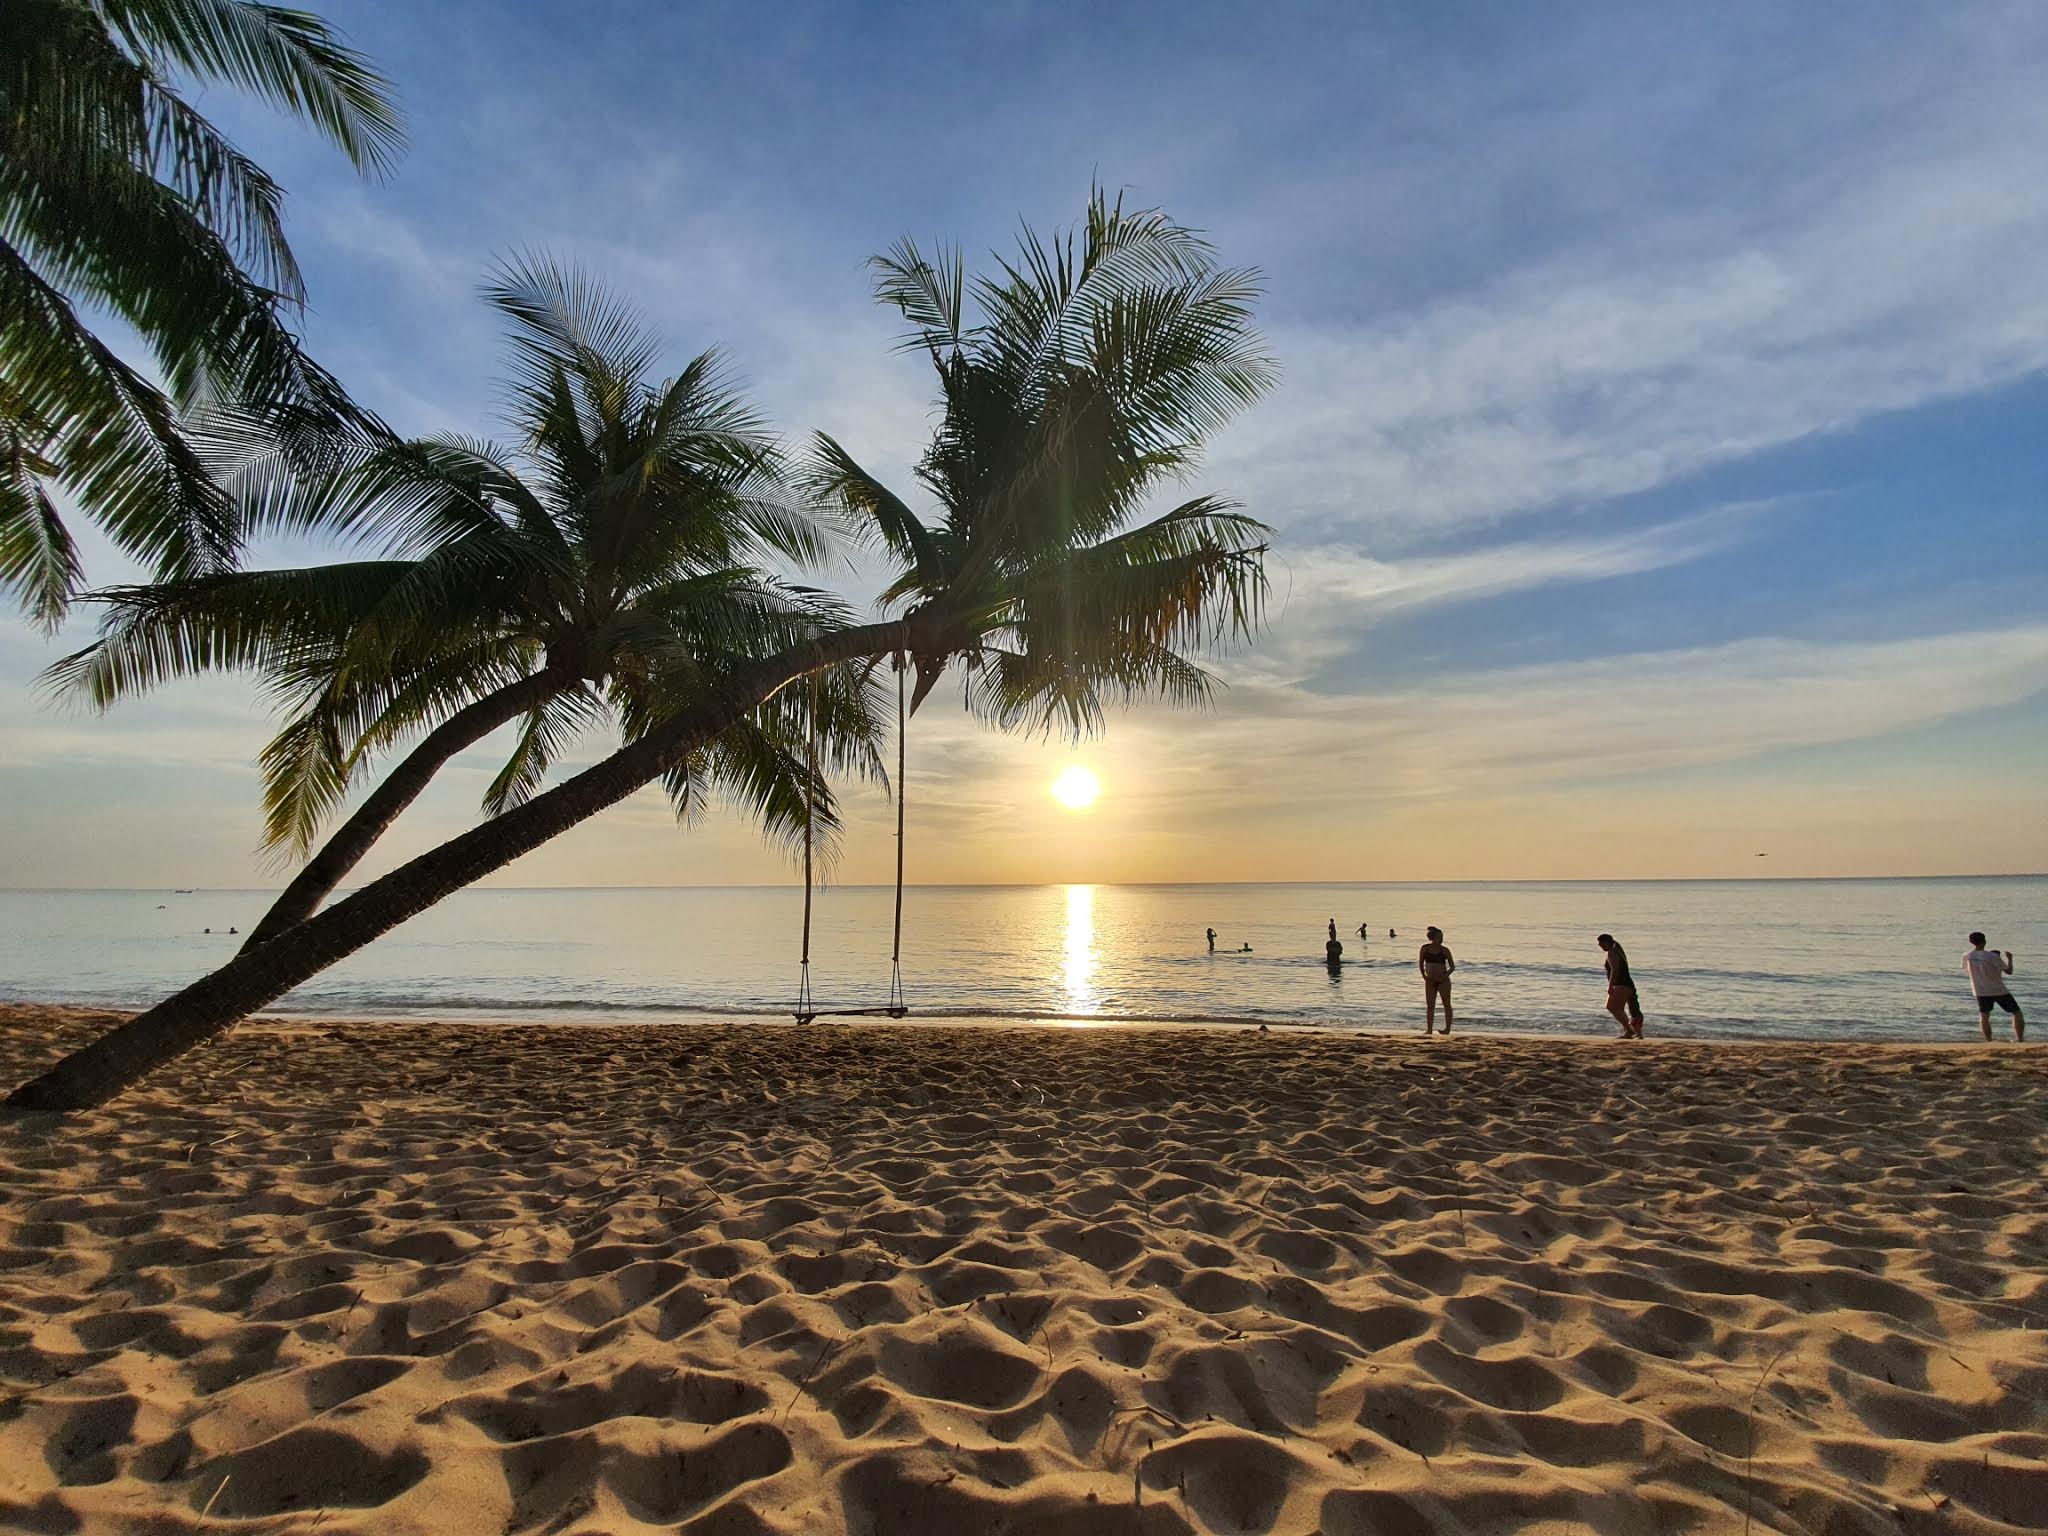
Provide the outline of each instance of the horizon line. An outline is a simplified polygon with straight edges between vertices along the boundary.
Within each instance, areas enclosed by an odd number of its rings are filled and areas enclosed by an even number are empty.
[[[906,889],[947,890],[984,889],[1059,889],[1079,886],[1143,889],[1195,887],[1428,887],[1503,885],[1580,885],[1831,883],[1896,881],[2023,880],[2048,878],[2048,871],[1919,874],[1577,877],[1532,876],[1452,879],[1309,880],[1204,880],[1138,881],[1122,880],[906,882]],[[802,881],[632,885],[470,885],[461,891],[524,893],[591,891],[625,892],[662,891],[802,890]],[[285,888],[241,886],[203,887],[14,885],[0,887],[9,894],[278,894]],[[893,890],[892,881],[821,883],[821,888],[840,890]],[[344,886],[336,889],[352,893],[365,888]]]

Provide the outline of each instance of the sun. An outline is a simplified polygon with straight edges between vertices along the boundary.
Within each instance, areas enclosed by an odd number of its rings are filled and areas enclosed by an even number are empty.
[[[1094,773],[1080,764],[1071,764],[1050,785],[1050,792],[1057,801],[1070,810],[1081,810],[1090,806],[1098,797],[1101,787],[1100,781]]]

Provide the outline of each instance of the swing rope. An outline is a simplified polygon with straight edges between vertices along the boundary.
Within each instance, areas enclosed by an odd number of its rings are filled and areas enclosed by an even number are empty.
[[[795,1010],[797,1023],[807,1023],[816,1016],[811,987],[810,954],[813,895],[813,848],[816,799],[817,747],[817,716],[819,700],[819,685],[817,675],[813,673],[807,735],[803,864],[804,872],[804,893],[799,994]]]
[[[820,1017],[878,1015],[902,1019],[909,1011],[902,984],[901,947],[903,924],[906,826],[907,724],[907,657],[896,657],[898,677],[898,743],[896,868],[891,977],[887,1003],[877,1008],[817,1009],[813,998],[810,960],[814,877],[814,829],[818,775],[818,717],[821,687],[816,673],[811,678],[811,703],[807,736],[804,844],[804,898],[799,993],[793,1015],[798,1024],[807,1024]]]
[[[907,659],[900,654],[897,658],[898,686],[898,771],[896,783],[897,818],[896,879],[891,983],[887,1008],[892,1017],[899,1017],[907,1012],[903,991],[901,968],[901,943],[903,922],[907,740],[905,702]]]

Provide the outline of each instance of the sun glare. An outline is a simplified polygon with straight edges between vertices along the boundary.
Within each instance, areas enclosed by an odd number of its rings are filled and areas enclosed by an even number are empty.
[[[1052,783],[1049,791],[1057,801],[1069,809],[1078,810],[1090,806],[1100,794],[1100,782],[1094,773],[1082,765],[1074,764],[1067,767]]]

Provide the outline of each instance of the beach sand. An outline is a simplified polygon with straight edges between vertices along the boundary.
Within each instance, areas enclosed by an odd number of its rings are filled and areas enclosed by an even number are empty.
[[[1285,1031],[681,1023],[654,1028],[263,1022],[246,1024],[101,1113],[0,1120],[0,1525],[34,1531],[606,1533],[1297,1533],[2006,1532],[2048,1528],[2048,1052],[2038,1047],[1832,1047],[1361,1036]],[[0,1009],[0,1060],[11,1083],[110,1020],[106,1014]]]

